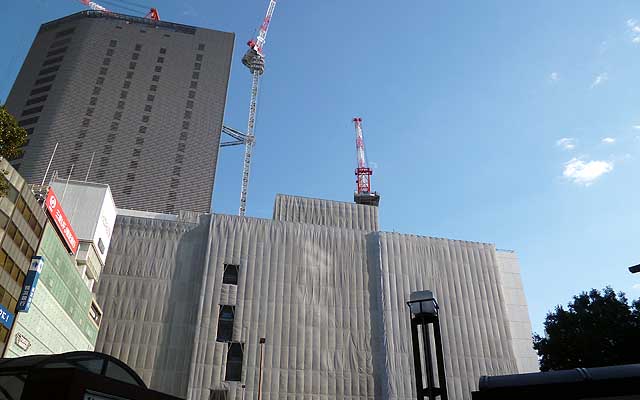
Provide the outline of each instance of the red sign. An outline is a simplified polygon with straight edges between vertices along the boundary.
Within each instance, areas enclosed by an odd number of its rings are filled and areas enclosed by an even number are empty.
[[[49,188],[45,202],[47,210],[53,220],[67,247],[73,255],[76,253],[79,245],[78,239],[71,226],[52,188]]]

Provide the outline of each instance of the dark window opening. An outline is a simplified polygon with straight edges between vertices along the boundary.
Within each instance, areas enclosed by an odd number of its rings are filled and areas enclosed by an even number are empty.
[[[32,90],[29,95],[33,95],[42,93],[46,92],[50,90],[52,85],[48,85]]]
[[[192,113],[191,111],[187,110],[184,113],[184,114],[183,118],[186,119],[191,119]]]
[[[117,40],[110,40],[109,47],[116,47],[117,45]]]
[[[113,143],[115,141],[116,135],[117,134],[109,134],[107,137],[107,142],[109,143]]]
[[[19,125],[22,127],[26,126],[27,125],[36,124],[39,119],[40,118],[36,116],[31,118],[19,121]]]
[[[21,116],[25,116],[34,114],[39,112],[42,111],[43,107],[44,106],[37,106],[39,107],[35,107],[27,109],[26,109],[22,112]]]
[[[131,173],[129,173],[128,175],[127,173],[127,177],[126,180],[129,181],[134,181],[135,179],[135,174]]]
[[[230,264],[224,264],[223,284],[228,284],[237,285],[238,283],[239,267],[238,265]]]
[[[176,176],[180,176],[181,172],[181,167],[179,166],[174,166],[173,171],[173,175]]]
[[[201,54],[197,54],[196,57],[196,61],[202,61],[203,59],[203,55]]]
[[[105,145],[104,148],[103,153],[106,154],[111,154],[112,150],[112,145]]]
[[[123,83],[123,88],[127,89],[130,88],[131,84],[131,81],[128,81],[128,80]]]
[[[110,126],[110,130],[113,131],[119,130],[118,129],[119,127],[119,123],[117,122],[112,122]]]
[[[185,151],[185,147],[186,147],[185,143],[179,143],[178,146],[178,150],[179,152],[183,152]]]
[[[135,63],[137,62],[130,62],[129,67],[129,69],[133,69],[131,70],[135,69],[137,64]]]
[[[93,88],[92,95],[99,95],[101,91],[101,87],[97,86]]]
[[[74,28],[70,28],[56,33],[55,38],[58,38],[72,34],[75,30],[75,26]]]
[[[82,124],[83,127],[88,127],[90,125],[90,121],[92,120],[88,119],[84,118],[86,119],[83,119]]]
[[[103,242],[101,238],[99,238],[98,243],[98,247],[101,254],[104,254],[105,250],[105,247]]]
[[[199,79],[199,72],[193,72],[192,75],[192,79],[196,80]]]
[[[147,101],[151,101],[150,102],[154,101],[155,96],[153,95],[148,95],[147,97]]]
[[[170,187],[174,189],[178,187],[180,180],[176,178],[172,178],[171,181]]]
[[[183,129],[189,129],[189,125],[190,125],[188,121],[183,121],[182,128]]]
[[[194,70],[195,70],[199,71],[201,68],[201,63],[195,63],[194,66]]]
[[[151,112],[152,108],[152,106],[150,105],[145,105],[144,111],[147,112]]]
[[[157,91],[157,85],[150,85],[150,86],[149,90],[152,91]]]
[[[77,154],[72,154],[70,158],[70,162],[73,163],[77,162],[79,158],[79,155]],[[70,173],[70,169],[69,172],[67,173]]]
[[[234,316],[235,310],[233,306],[227,305],[221,305],[219,312],[217,335],[216,340],[220,342],[228,342],[232,340],[233,332]]]
[[[190,84],[190,88],[192,89],[196,89],[197,87],[197,82],[195,81],[191,81]]]
[[[123,108],[124,110],[125,102],[123,101],[118,101],[117,108],[118,109],[122,110]]]
[[[138,166],[138,161],[131,161],[129,167],[132,168],[137,168]]]
[[[101,67],[99,73],[101,75],[106,75],[108,70],[106,67]]]
[[[98,77],[96,80],[96,84],[99,85],[103,85],[105,80],[105,78],[103,77]]]
[[[33,134],[34,130],[33,126],[32,128],[25,129],[25,130],[27,133],[27,135],[29,135]],[[26,144],[25,145],[26,147]]]
[[[87,131],[85,130],[81,130],[80,132],[79,130],[78,138],[81,139],[86,137],[87,133]]]
[[[135,47],[135,51],[141,51],[142,47],[142,45],[140,44],[136,44]]]
[[[120,98],[122,99],[126,99],[128,92],[126,91],[121,91]]]
[[[134,72],[132,71],[127,71],[126,74],[126,79],[132,79],[134,74]]]
[[[97,104],[97,97],[91,97],[90,100],[89,105],[93,106]]]
[[[169,192],[168,195],[168,199],[172,201],[176,199],[176,193],[174,192]]]
[[[181,132],[180,136],[180,140],[185,141],[186,141],[188,137],[188,133],[186,132]]]
[[[147,123],[149,122],[150,116],[148,115],[144,115],[142,118],[142,122]]]
[[[48,57],[61,54],[65,52],[67,52],[66,51],[68,47],[63,47],[58,49],[50,51],[46,54],[46,57]]]
[[[144,142],[144,138],[142,137],[137,137],[136,140],[136,145],[142,145]]]
[[[153,75],[152,77],[152,81],[156,82],[160,82],[159,81],[160,76],[158,75]]]
[[[209,400],[228,400],[228,390],[215,390],[211,389],[210,393]]]
[[[92,116],[95,109],[90,107],[86,109],[86,111],[85,115],[88,116]]]
[[[225,381],[241,381],[242,371],[243,355],[243,351],[242,344],[238,343],[231,343],[228,350],[225,377]]]
[[[205,48],[205,44],[201,43],[198,46],[198,51],[203,51]]]
[[[164,63],[164,57],[158,57],[157,59],[157,63]]]
[[[45,75],[50,73],[55,72],[59,70],[60,66],[58,65],[59,66],[55,66],[47,68],[41,70],[38,75],[40,76]]]
[[[140,126],[138,131],[140,132],[138,133],[146,133],[147,129],[147,127],[145,126]]]
[[[42,63],[42,66],[47,66],[49,65],[58,63],[62,61],[63,60],[63,56],[60,56],[58,57],[46,60]]]
[[[56,41],[51,44],[50,49],[56,48],[67,44],[70,43],[71,39],[72,38],[67,38],[60,40]]]
[[[120,111],[116,111],[114,114],[113,119],[120,120],[121,120],[122,114],[122,112]]]
[[[104,58],[102,64],[104,66],[108,66],[110,64],[111,60],[110,58]]]
[[[177,154],[175,158],[175,162],[180,164],[183,163],[184,157],[184,155],[182,154]]]
[[[154,71],[159,73],[160,72],[162,71],[162,67],[160,66],[156,66],[154,69]]]
[[[29,105],[37,104],[46,101],[46,100],[48,96],[46,95],[38,97],[34,98],[33,98],[27,101],[26,103],[27,107]]]
[[[195,96],[196,92],[194,91],[189,91],[188,96],[191,99],[195,98]]]
[[[106,54],[108,56],[113,56],[114,54],[114,50],[112,49],[107,49]]]
[[[186,108],[190,108],[189,109],[193,108],[194,104],[195,103],[191,100],[188,100],[186,104]]]
[[[36,80],[35,85],[40,85],[46,83],[52,82],[55,79],[56,75],[52,75],[50,76]]]
[[[131,60],[138,60],[139,58],[139,53],[133,53],[131,58],[133,59]]]
[[[166,54],[166,48],[160,48],[159,53],[162,54]]]

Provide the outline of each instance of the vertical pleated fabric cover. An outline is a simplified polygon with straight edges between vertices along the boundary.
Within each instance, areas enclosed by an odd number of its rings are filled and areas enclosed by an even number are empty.
[[[470,399],[480,376],[517,372],[493,245],[416,236],[307,223],[214,215],[191,222],[118,217],[110,252],[97,294],[105,311],[96,349],[116,356],[134,368],[152,388],[192,400],[209,400],[210,390],[227,390],[230,399],[242,399],[242,383],[246,385],[246,399],[257,399],[260,336],[266,338],[263,379],[263,399],[414,399],[415,394],[409,314],[406,302],[411,291],[432,289],[441,306],[442,334],[450,400]],[[229,344],[216,341],[220,305],[235,305],[232,341],[243,343],[242,382],[224,382]],[[238,285],[222,284],[225,264],[239,265]],[[276,208],[273,216],[288,214]]]
[[[95,351],[110,354],[123,361],[133,368],[150,387],[170,394],[182,396],[186,394],[191,358],[202,272],[208,240],[208,222],[211,216],[202,216],[200,222],[172,221],[144,218],[117,216],[108,257],[97,290],[97,299],[104,311]]]
[[[378,230],[378,207],[365,205],[296,196],[277,194],[274,206],[274,210],[273,219],[279,221],[298,222],[311,224],[369,231],[374,231]]]

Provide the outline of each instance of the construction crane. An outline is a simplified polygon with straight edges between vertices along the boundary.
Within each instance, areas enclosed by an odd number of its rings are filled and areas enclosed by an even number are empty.
[[[146,9],[148,7],[129,1],[120,0],[121,4],[113,0],[106,0],[103,2],[112,4],[115,6],[137,14],[141,11],[134,9],[130,7],[134,7]],[[78,0],[83,4],[93,10],[100,11],[108,13],[113,13],[110,10],[95,2],[88,0]],[[156,21],[159,21],[159,14],[157,8],[150,8],[145,17],[146,18]]]
[[[357,168],[355,170],[357,189],[354,193],[354,201],[358,204],[377,206],[379,205],[380,196],[375,192],[371,192],[371,177],[373,173],[372,169],[368,167],[366,160],[365,149],[362,127],[362,118],[357,117],[353,119],[355,125],[356,135]]]
[[[265,65],[263,49],[272,17],[276,6],[276,0],[270,0],[266,15],[259,29],[258,34],[255,40],[251,40],[247,43],[249,48],[243,57],[242,62],[249,70],[252,75],[251,95],[247,130],[246,134],[225,126],[222,131],[235,139],[235,141],[222,143],[221,146],[226,146],[240,144],[245,144],[245,149],[243,163],[242,181],[240,198],[239,215],[244,216],[246,212],[246,207],[252,155],[255,138],[254,132],[259,84],[261,75],[264,73]]]

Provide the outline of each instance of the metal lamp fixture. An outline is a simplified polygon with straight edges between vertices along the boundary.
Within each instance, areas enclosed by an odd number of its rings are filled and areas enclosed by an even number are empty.
[[[435,399],[439,396],[441,400],[448,400],[441,338],[439,320],[439,306],[431,291],[426,290],[411,293],[407,304],[411,314],[411,325],[414,359],[417,399],[422,400],[426,398],[430,400]],[[435,341],[435,349],[431,345],[430,333],[432,329]],[[426,382],[424,382],[422,369],[424,359]],[[436,387],[434,373],[437,369],[438,385]],[[425,354],[421,354],[420,337],[422,341],[422,349]],[[435,350],[435,366],[433,356]]]

